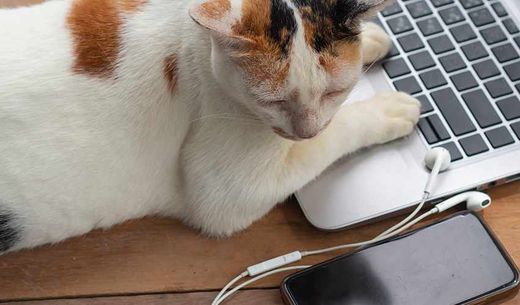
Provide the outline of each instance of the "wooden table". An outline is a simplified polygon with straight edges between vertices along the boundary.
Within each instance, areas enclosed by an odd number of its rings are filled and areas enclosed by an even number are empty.
[[[82,305],[86,304],[129,305],[140,304],[159,305],[174,304],[179,305],[210,304],[215,292],[248,265],[297,249],[310,249],[369,239],[390,226],[396,219],[384,221],[376,224],[342,232],[332,233],[320,232],[308,224],[294,201],[290,200],[244,232],[226,240],[206,239],[175,220],[154,218],[132,221],[115,227],[108,231],[98,231],[55,245],[13,253],[0,257],[0,303],[24,305]],[[520,263],[520,182],[494,189],[490,193],[494,200],[493,207],[485,211],[485,218],[503,242],[516,261]],[[241,293],[227,304],[233,305],[282,305],[278,287],[283,275],[268,278],[260,282],[251,289]],[[40,2],[43,0],[0,0],[0,7]],[[304,259],[303,263],[312,264],[335,256],[331,254]],[[520,304],[520,296],[513,295],[500,304]]]
[[[331,233],[321,232],[311,227],[305,220],[297,205],[291,200],[276,209],[245,232],[227,240],[217,240],[204,238],[175,220],[154,218],[132,221],[115,227],[107,232],[99,230],[82,237],[75,238],[59,244],[10,254],[0,257],[0,301],[21,301],[18,305],[42,305],[119,304],[123,305],[140,304],[162,305],[171,304],[193,305],[208,304],[218,289],[247,266],[268,258],[299,249],[319,248],[346,242],[365,240],[395,223],[396,219],[341,232]],[[485,218],[517,262],[520,262],[520,182],[494,188],[490,193],[494,200],[493,206],[484,212]],[[268,278],[260,282],[252,289],[240,294],[228,304],[243,305],[282,305],[278,288],[282,275]],[[307,258],[304,263],[313,264],[334,255]],[[500,304],[520,304],[520,295],[506,300]]]

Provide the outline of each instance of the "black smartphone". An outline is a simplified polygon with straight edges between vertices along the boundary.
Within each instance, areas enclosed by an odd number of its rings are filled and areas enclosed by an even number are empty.
[[[344,255],[287,277],[281,287],[284,300],[289,305],[427,305],[477,304],[511,290],[517,286],[519,279],[519,272],[511,258],[483,220],[476,214],[464,211],[443,220],[408,233]]]

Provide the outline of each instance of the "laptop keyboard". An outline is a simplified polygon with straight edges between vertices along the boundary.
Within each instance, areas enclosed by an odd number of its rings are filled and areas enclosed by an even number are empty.
[[[426,144],[431,147],[441,146],[447,148],[451,153],[454,161],[464,160],[469,158],[520,144],[520,26],[499,0],[400,0],[382,11],[377,22],[383,26],[392,37],[393,46],[388,56],[383,62],[383,67],[395,90],[407,92],[416,97],[422,103],[421,116],[418,127]]]

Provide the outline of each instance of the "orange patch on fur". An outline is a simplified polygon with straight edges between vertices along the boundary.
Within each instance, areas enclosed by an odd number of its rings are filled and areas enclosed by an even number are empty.
[[[280,45],[272,41],[268,35],[267,30],[271,21],[271,0],[244,0],[242,3],[241,19],[232,25],[232,34],[238,37],[246,38],[250,43],[243,46],[232,56],[247,74],[254,86],[265,86],[270,90],[275,91],[284,85],[289,73],[289,58],[284,58],[283,54],[283,50]],[[281,39],[287,39],[290,34],[288,28],[280,28],[280,35]]]
[[[67,23],[70,29],[73,38],[75,59],[73,71],[77,73],[86,74],[97,77],[111,77],[115,70],[118,59],[120,48],[120,30],[123,21],[120,12],[133,12],[146,3],[147,0],[76,0],[73,3],[67,19]]]
[[[352,64],[357,65],[361,60],[360,44],[359,40],[354,42],[339,42],[334,45],[331,50],[322,53],[319,58],[320,65],[324,68],[323,69],[329,73],[334,74],[338,73],[345,64]]]
[[[177,59],[175,55],[171,55],[166,58],[164,62],[164,66],[163,70],[164,76],[167,82],[169,91],[172,93],[174,92],[177,82],[178,67],[177,66]]]
[[[200,14],[206,18],[213,19],[222,19],[231,8],[231,4],[229,0],[213,0],[215,1],[210,1],[203,3],[200,7],[201,9]]]
[[[131,13],[136,11],[140,8],[145,4],[146,4],[148,0],[117,0],[118,7],[119,7],[124,11],[128,13]]]
[[[74,72],[87,74],[99,77],[107,77],[111,76],[115,69],[119,51],[120,38],[119,31],[122,23],[116,2],[112,0],[78,0],[73,2],[72,7],[67,19],[73,37],[74,43],[75,62],[73,68]]]

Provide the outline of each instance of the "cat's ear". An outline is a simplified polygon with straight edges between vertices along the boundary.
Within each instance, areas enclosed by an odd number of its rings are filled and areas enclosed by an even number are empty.
[[[233,30],[233,25],[237,24],[240,18],[240,11],[232,6],[231,0],[203,0],[191,7],[189,13],[192,19],[201,26],[211,31],[213,35],[221,40],[224,39],[228,42],[232,41],[236,43],[245,42],[249,40],[236,34]]]
[[[396,1],[397,0],[358,0],[358,3],[361,11],[359,16],[358,17],[365,20],[370,19],[376,16],[378,12]]]

